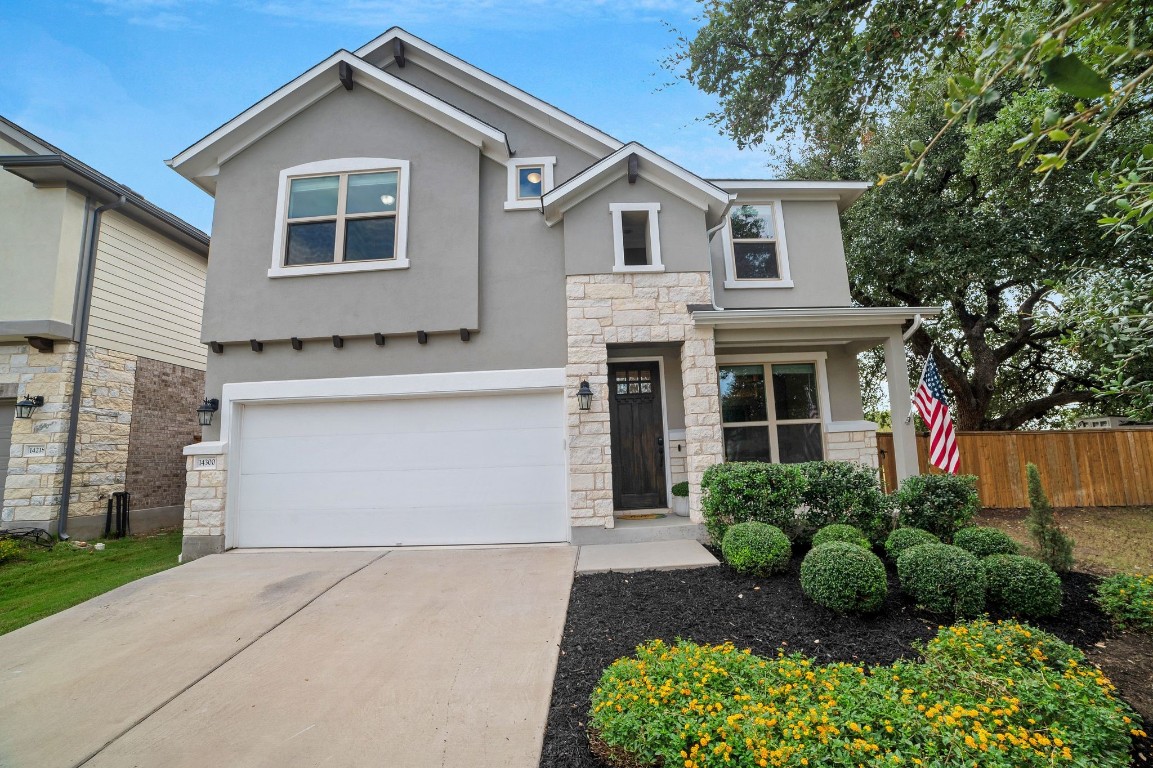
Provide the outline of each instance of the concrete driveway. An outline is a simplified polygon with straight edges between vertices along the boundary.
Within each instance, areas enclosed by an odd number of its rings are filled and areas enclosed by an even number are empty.
[[[490,766],[535,768],[538,762],[573,571],[575,550],[567,547],[238,553],[212,556],[133,583],[0,638],[0,767],[15,768],[162,766]]]

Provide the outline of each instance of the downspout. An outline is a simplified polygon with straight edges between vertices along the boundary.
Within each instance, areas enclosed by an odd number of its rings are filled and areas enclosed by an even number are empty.
[[[716,302],[716,297],[714,267],[711,251],[711,242],[714,235],[729,224],[729,211],[736,198],[733,194],[722,213],[721,219],[721,223],[711,228],[706,231],[706,242],[709,247],[706,254],[709,266],[710,290],[710,296],[712,308],[716,311],[723,311],[723,307],[718,306]]]
[[[918,313],[914,315],[913,322],[909,329],[902,335],[902,340],[907,343],[911,337],[920,327],[922,325],[923,319],[922,315]]]
[[[82,278],[79,322],[76,335],[77,349],[71,393],[70,414],[66,444],[58,528],[58,535],[61,540],[68,540],[67,525],[79,419],[86,352],[86,343],[90,314],[90,305],[93,287],[98,236],[103,212],[124,206],[128,201],[124,195],[120,195],[117,201],[95,208],[89,221],[83,263],[84,274]]]

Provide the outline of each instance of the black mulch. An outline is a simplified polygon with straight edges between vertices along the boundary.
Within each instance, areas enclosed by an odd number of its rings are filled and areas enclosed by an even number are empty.
[[[590,696],[605,667],[619,657],[631,654],[637,645],[657,637],[671,643],[678,638],[704,643],[733,642],[737,647],[772,656],[780,648],[800,652],[818,660],[886,664],[899,658],[916,656],[913,641],[924,641],[934,636],[943,619],[916,610],[898,590],[895,573],[890,569],[890,593],[882,611],[871,617],[845,617],[818,606],[803,596],[799,584],[800,557],[794,557],[789,572],[769,578],[743,577],[727,566],[683,571],[596,574],[577,577],[573,584],[540,764],[542,768],[602,768],[605,764],[590,753],[585,728]],[[1092,600],[1097,578],[1077,572],[1064,576],[1065,600],[1060,616],[1032,623],[1080,647],[1089,648],[1108,635],[1111,625]]]

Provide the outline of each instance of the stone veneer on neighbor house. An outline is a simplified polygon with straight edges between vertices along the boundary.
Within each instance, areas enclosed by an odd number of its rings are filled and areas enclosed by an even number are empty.
[[[690,486],[690,519],[701,521],[700,482],[706,468],[723,460],[723,450],[718,385],[712,328],[694,326],[688,304],[712,304],[710,280],[708,272],[573,275],[566,279],[568,344],[567,389],[571,393],[586,379],[596,393],[589,411],[579,411],[574,398],[568,398],[569,481],[571,525],[613,527],[613,495],[608,393],[608,344],[680,342],[685,424],[686,453],[682,471]],[[666,398],[679,396],[666,390]]]

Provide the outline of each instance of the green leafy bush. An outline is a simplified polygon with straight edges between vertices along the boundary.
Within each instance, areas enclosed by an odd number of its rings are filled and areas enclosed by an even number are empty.
[[[802,561],[800,577],[801,587],[806,595],[820,605],[842,613],[870,613],[880,608],[887,594],[887,577],[883,562],[870,551],[853,543],[833,542],[812,548]]]
[[[891,527],[891,502],[880,486],[877,470],[852,462],[830,461],[815,461],[798,465],[803,473],[806,483],[802,499],[806,509],[802,516],[807,534],[832,524],[847,524],[860,528],[871,540],[880,541]]]
[[[935,535],[922,529],[909,527],[896,528],[889,536],[884,543],[885,552],[888,558],[895,563],[898,556],[907,549],[923,544],[934,543],[941,543],[939,538]]]
[[[762,462],[731,462],[714,465],[705,471],[702,481],[704,522],[708,533],[714,544],[722,542],[727,527],[739,522],[756,521],[776,526],[792,537],[797,530],[796,511],[801,502],[806,480],[796,464],[774,464]]]
[[[1073,556],[1074,541],[1061,531],[1054,517],[1052,507],[1044,491],[1037,466],[1029,462],[1026,466],[1030,511],[1025,523],[1038,548],[1040,559],[1058,572],[1070,571],[1074,563]]]
[[[1013,539],[1001,530],[995,528],[979,526],[974,526],[961,529],[955,534],[953,540],[954,545],[970,552],[979,558],[1000,554],[1015,555],[1019,554],[1019,547]]]
[[[671,647],[658,640],[637,647],[635,656],[618,659],[605,670],[590,700],[589,739],[593,752],[615,767],[732,768],[736,766],[910,766],[979,765],[985,768],[1036,768],[1059,765],[1075,768],[1128,768],[1131,735],[1144,735],[1136,715],[1115,693],[1113,686],[1077,649],[1024,624],[981,620],[945,628],[921,650],[922,658],[869,669],[846,663],[820,664],[798,654],[761,657],[731,645],[698,645],[684,640]]]
[[[689,485],[687,481],[682,481],[673,485],[671,489],[672,495],[678,497],[688,497],[689,493]]]
[[[1049,566],[1033,558],[1012,554],[994,554],[983,559],[986,579],[986,599],[990,605],[1005,612],[1024,617],[1045,617],[1055,615],[1060,611],[1063,596],[1061,580]]]
[[[791,543],[785,534],[777,527],[763,523],[749,521],[733,525],[728,528],[722,541],[721,548],[722,554],[726,562],[739,572],[756,575],[768,575],[785,569],[791,557]]]
[[[932,612],[966,617],[979,615],[985,608],[985,574],[981,561],[970,553],[957,547],[944,544],[922,544],[905,550],[896,560],[901,588],[914,599],[918,605]]]
[[[20,559],[22,555],[21,547],[18,543],[10,539],[0,539],[0,564],[6,563]]]
[[[945,541],[950,541],[955,532],[970,524],[980,507],[976,484],[976,477],[971,475],[926,474],[905,478],[894,495],[899,511],[899,521],[901,526],[922,528],[929,531]]]
[[[812,543],[814,548],[831,542],[843,542],[856,545],[870,550],[870,543],[861,530],[851,525],[841,524],[832,524],[822,528],[813,536]]]
[[[1097,599],[1103,610],[1121,627],[1130,627],[1153,632],[1153,575],[1127,574],[1118,574],[1102,581],[1098,586]]]

